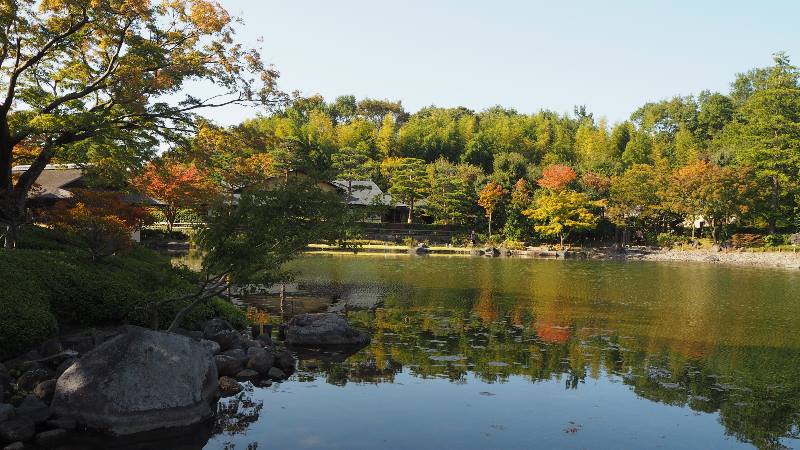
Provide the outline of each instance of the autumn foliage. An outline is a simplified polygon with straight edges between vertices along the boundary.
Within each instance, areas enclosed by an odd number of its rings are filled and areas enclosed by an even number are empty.
[[[539,186],[557,192],[566,189],[577,177],[575,171],[570,167],[562,165],[551,165],[544,168],[542,176],[538,181]]]
[[[100,260],[127,248],[132,245],[131,233],[139,226],[148,222],[150,217],[146,210],[124,201],[120,193],[85,190],[74,190],[72,199],[59,201],[49,213],[48,221],[54,228],[64,232],[77,239],[88,248],[94,260]]]
[[[491,225],[493,212],[499,204],[505,193],[505,189],[498,182],[491,181],[485,185],[483,189],[480,191],[477,204],[485,209],[489,222],[489,233],[491,236]]]
[[[142,175],[135,179],[134,183],[143,193],[165,203],[162,209],[168,225],[168,231],[172,230],[180,209],[196,209],[208,204],[218,195],[219,191],[217,187],[206,174],[194,165],[165,160],[149,164]]]

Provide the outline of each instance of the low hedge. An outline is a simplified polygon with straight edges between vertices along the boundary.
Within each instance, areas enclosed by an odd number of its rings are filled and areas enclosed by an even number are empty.
[[[0,271],[3,275],[3,288],[0,292],[0,360],[6,359],[28,349],[57,332],[58,327],[82,327],[128,323],[150,327],[156,314],[164,328],[175,314],[186,302],[167,305],[155,311],[151,304],[158,300],[183,296],[195,289],[196,275],[186,270],[173,268],[167,257],[145,248],[138,247],[100,262],[93,262],[87,251],[73,245],[69,239],[51,230],[34,227],[23,232],[14,251],[0,250]],[[186,326],[214,317],[223,317],[239,327],[247,326],[244,313],[237,307],[221,299],[216,299],[195,309],[187,320]]]
[[[0,291],[0,360],[4,360],[26,350],[52,335],[57,330],[57,321],[50,307],[48,294],[35,277],[31,277],[16,264],[21,260],[28,259],[33,252],[20,250],[12,257],[7,256],[13,252],[0,251],[0,271],[3,275],[3,285]]]

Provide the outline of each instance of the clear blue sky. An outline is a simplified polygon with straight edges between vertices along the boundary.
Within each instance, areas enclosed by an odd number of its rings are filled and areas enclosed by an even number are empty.
[[[731,1],[590,1],[586,0],[516,1],[418,0],[391,1],[363,0],[220,0],[231,13],[245,19],[238,37],[251,45],[261,45],[265,59],[274,64],[281,73],[280,88],[287,92],[298,90],[305,95],[321,94],[330,100],[344,94],[401,100],[409,112],[431,104],[447,107],[464,106],[478,111],[498,103],[526,113],[546,109],[569,113],[575,104],[584,104],[592,112],[613,122],[626,119],[635,108],[647,101],[696,93],[706,88],[726,92],[735,73],[770,64],[773,51],[785,50],[800,64],[800,0]],[[254,109],[230,108],[206,113],[221,124],[234,124],[257,113]]]

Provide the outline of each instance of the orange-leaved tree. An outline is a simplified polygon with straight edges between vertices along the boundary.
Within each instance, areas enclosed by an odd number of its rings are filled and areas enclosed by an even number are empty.
[[[171,232],[176,221],[178,213],[181,209],[191,209],[196,210],[211,203],[219,195],[220,189],[205,173],[193,164],[164,159],[147,165],[143,173],[134,179],[134,184],[145,194],[163,202],[162,210],[167,223],[168,231]]]
[[[690,216],[693,224],[696,217],[701,217],[710,225],[712,241],[717,242],[717,232],[719,227],[736,219],[748,211],[754,200],[757,187],[754,180],[752,169],[745,167],[721,167],[711,162],[701,160],[676,170],[671,177],[668,199],[673,210]],[[691,232],[694,233],[694,224]]]
[[[47,219],[53,228],[60,230],[75,238],[88,248],[94,261],[101,260],[132,245],[132,232],[138,227],[150,221],[151,217],[145,209],[125,201],[120,193],[115,192],[75,189],[72,198],[60,201],[49,211]]]
[[[561,191],[567,188],[577,177],[576,173],[571,167],[563,165],[551,165],[543,168],[542,177],[538,181],[539,186],[557,192]]]
[[[489,226],[488,230],[489,232],[489,237],[491,237],[492,231],[492,219],[493,213],[502,200],[505,193],[504,188],[498,182],[491,181],[484,186],[484,188],[480,191],[477,203],[485,210],[488,218]]]

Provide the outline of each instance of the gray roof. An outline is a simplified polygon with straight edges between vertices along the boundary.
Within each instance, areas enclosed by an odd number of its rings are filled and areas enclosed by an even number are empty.
[[[57,200],[70,198],[73,194],[66,188],[73,187],[82,187],[81,179],[83,175],[82,170],[71,165],[59,166],[52,166],[48,165],[42,172],[35,182],[34,186],[29,195],[30,198],[47,199]],[[15,166],[11,172],[16,174],[23,173],[30,166]]]
[[[391,197],[383,192],[372,180],[353,180],[351,183],[351,194],[348,203],[355,205],[368,205],[383,204],[387,205],[391,203]],[[334,180],[332,183],[344,190],[346,193],[348,185],[348,180]]]
[[[65,164],[61,165],[47,165],[36,180],[33,188],[28,195],[29,199],[46,200],[61,200],[73,197],[71,190],[87,187],[83,180],[83,170],[80,166],[73,164]],[[154,206],[165,205],[161,201],[144,195],[123,192],[121,197],[123,201],[134,204]],[[11,169],[13,174],[20,174],[26,171],[30,166],[16,166]]]

